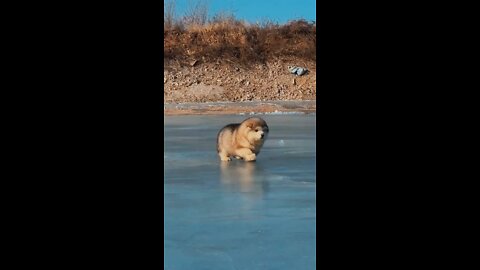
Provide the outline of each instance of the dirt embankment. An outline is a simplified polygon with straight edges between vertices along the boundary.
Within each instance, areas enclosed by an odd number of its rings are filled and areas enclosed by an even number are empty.
[[[316,25],[305,21],[295,21],[285,25],[249,25],[233,20],[221,20],[204,26],[185,29],[180,27],[164,29],[164,104],[181,103],[232,102],[306,100],[315,100],[317,87],[316,76]],[[289,71],[289,66],[295,66],[305,68],[309,71],[301,76],[296,76]]]
[[[314,100],[316,96],[316,62],[307,60],[291,58],[278,58],[262,63],[253,64],[247,67],[227,60],[219,60],[215,62],[205,62],[201,59],[194,59],[187,61],[178,61],[172,60],[164,62],[164,103],[171,103],[228,101],[255,101],[278,100]],[[287,66],[297,66],[306,67],[309,72],[301,76],[297,76],[289,72]]]

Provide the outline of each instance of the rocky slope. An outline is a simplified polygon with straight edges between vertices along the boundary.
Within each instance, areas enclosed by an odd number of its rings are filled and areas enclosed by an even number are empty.
[[[203,59],[177,60],[164,60],[164,103],[204,102],[231,101],[235,102],[244,101],[306,100],[316,100],[316,61],[292,57],[282,57],[269,60],[264,63],[257,63],[245,66],[226,59],[217,60],[214,62]],[[288,66],[296,66],[305,67],[310,71],[302,76],[293,75],[288,70]]]

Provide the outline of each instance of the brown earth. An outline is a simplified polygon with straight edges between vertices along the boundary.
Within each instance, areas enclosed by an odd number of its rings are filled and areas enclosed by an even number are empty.
[[[193,59],[184,61],[164,60],[164,103],[171,103],[228,101],[258,101],[291,100],[316,100],[316,63],[310,60],[290,58],[268,60],[265,64],[257,63],[247,67],[228,60],[218,61],[214,63],[205,62],[201,59]],[[295,66],[306,67],[309,71],[306,75],[296,76],[288,71],[287,66]]]
[[[284,25],[267,24],[262,26],[245,24],[232,18],[225,18],[202,26],[164,28],[164,104],[186,103],[264,101],[305,100],[316,100],[316,25],[303,20],[293,21]],[[289,72],[288,66],[296,66],[307,68],[310,72],[301,76],[297,76]],[[221,106],[217,109],[223,111],[231,106]],[[258,111],[266,110],[258,107]],[[235,109],[242,109],[238,105]],[[278,109],[283,110],[281,105]]]

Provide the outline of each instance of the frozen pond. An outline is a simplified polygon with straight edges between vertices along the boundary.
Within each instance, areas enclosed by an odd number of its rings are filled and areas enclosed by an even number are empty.
[[[165,117],[164,133],[165,137],[164,170],[164,269],[169,270],[235,269],[239,270],[272,269],[316,269],[316,169],[315,165],[316,151],[316,115],[259,115],[269,124],[270,134],[255,163],[235,159],[229,163],[220,162],[216,152],[216,134],[226,124],[240,122],[248,116],[234,115],[221,116],[173,116]]]

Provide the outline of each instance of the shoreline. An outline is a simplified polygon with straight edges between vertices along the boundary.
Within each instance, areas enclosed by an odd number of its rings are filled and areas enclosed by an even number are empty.
[[[215,115],[238,114],[297,114],[312,114],[316,113],[316,100],[284,100],[282,101],[253,101],[231,102],[216,102],[194,103],[168,103],[164,104],[164,116],[187,115]]]

